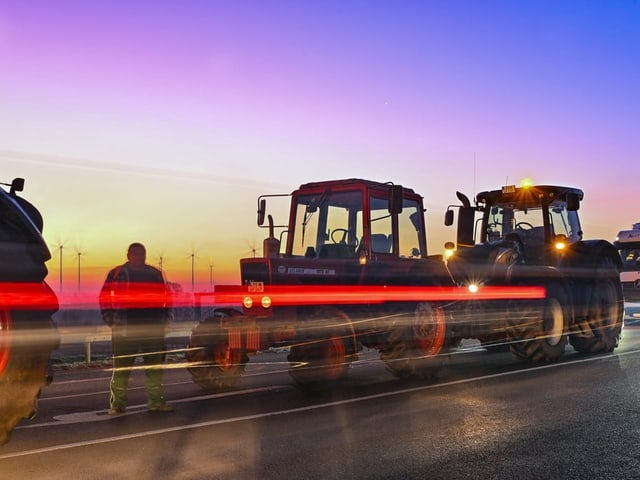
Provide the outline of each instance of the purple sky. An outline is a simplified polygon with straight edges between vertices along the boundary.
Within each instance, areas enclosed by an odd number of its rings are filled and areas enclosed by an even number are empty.
[[[613,239],[616,232],[640,220],[640,213],[635,209],[640,146],[640,74],[640,1],[421,1],[233,2],[211,1],[154,2],[3,1],[0,5],[0,177],[27,176],[27,196],[44,211],[50,243],[65,242],[87,251],[87,269],[94,268],[99,277],[106,266],[121,259],[128,240],[144,239],[150,250],[174,259],[176,271],[183,268],[183,253],[197,248],[203,264],[214,263],[222,275],[237,276],[237,258],[247,255],[248,244],[261,244],[263,233],[255,228],[255,199],[260,193],[285,193],[308,181],[352,177],[401,183],[424,194],[429,211],[431,251],[436,254],[453,234],[441,225],[445,207],[455,201],[455,191],[486,190],[529,177],[535,182],[567,184],[585,189],[582,217],[586,237]],[[168,239],[166,224],[175,225]],[[128,192],[113,196],[125,184]]]

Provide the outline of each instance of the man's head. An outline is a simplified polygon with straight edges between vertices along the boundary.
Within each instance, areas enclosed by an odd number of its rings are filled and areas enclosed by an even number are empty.
[[[145,265],[146,261],[146,250],[143,244],[137,242],[131,244],[128,248],[127,254],[127,258],[129,262],[132,266],[141,266]]]

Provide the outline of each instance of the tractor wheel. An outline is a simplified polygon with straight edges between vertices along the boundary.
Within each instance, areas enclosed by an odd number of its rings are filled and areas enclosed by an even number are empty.
[[[591,333],[586,335],[582,333],[571,335],[569,341],[576,351],[586,353],[605,353],[613,351],[618,345],[622,330],[623,312],[623,302],[622,291],[619,283],[609,278],[601,278],[596,281],[588,311],[588,323]]]
[[[50,352],[58,346],[58,337],[55,331],[50,317],[44,318],[40,321],[35,321],[31,315],[27,318],[25,310],[14,314],[5,309],[0,309],[0,445],[7,442],[14,427],[24,418],[32,418],[37,410],[37,400],[41,389],[47,382]]]
[[[238,349],[231,349],[229,345],[228,332],[220,326],[220,318],[209,317],[198,324],[191,333],[186,354],[186,359],[189,364],[187,368],[194,382],[206,391],[213,391],[228,388],[238,383],[249,359],[245,351]]]
[[[302,341],[292,346],[288,358],[290,365],[289,372],[296,385],[307,391],[321,391],[327,389],[346,376],[350,362],[357,357],[353,341],[353,332],[348,316],[340,310],[331,308],[324,308],[316,311],[304,321],[311,325],[315,325],[317,331],[313,332],[309,340]],[[322,334],[323,330],[329,333],[326,335]]]
[[[546,287],[548,296],[542,301],[514,301],[509,305],[510,313],[507,322],[507,333],[511,352],[517,356],[535,362],[554,361],[560,358],[564,352],[567,341],[567,331],[569,320],[569,315],[567,307],[567,296],[562,288],[553,284]]]
[[[380,352],[380,357],[386,364],[391,373],[400,378],[408,378],[429,379],[434,377],[443,365],[442,353],[447,337],[447,327],[444,310],[438,305],[423,302],[418,304],[412,318],[407,322],[401,322],[392,328],[385,343]]]

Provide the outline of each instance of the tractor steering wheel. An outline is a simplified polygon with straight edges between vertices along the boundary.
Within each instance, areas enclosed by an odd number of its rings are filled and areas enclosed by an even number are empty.
[[[534,227],[531,223],[523,221],[521,222],[516,223],[515,228],[517,229],[526,230],[530,230],[534,228]],[[528,227],[526,228],[521,228],[523,227]]]
[[[331,241],[335,244],[347,244],[346,239],[349,232],[347,229],[337,228],[332,231],[330,235]],[[357,237],[352,244],[353,246],[357,247],[358,243]],[[341,236],[338,240],[338,235],[336,234],[341,234]]]

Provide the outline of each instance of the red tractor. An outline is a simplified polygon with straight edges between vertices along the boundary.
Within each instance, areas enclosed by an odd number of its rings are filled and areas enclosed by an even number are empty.
[[[464,194],[457,193],[460,200],[456,252],[447,260],[448,267],[456,283],[461,286],[525,286],[529,285],[542,286],[546,289],[546,298],[528,301],[519,300],[498,304],[491,302],[467,302],[454,314],[457,320],[452,333],[454,337],[475,337],[491,348],[508,348],[518,356],[534,361],[550,361],[558,359],[563,353],[568,341],[576,351],[587,353],[611,352],[619,343],[623,319],[623,300],[620,278],[621,261],[616,248],[606,240],[584,240],[578,212],[584,194],[580,189],[560,186],[541,185],[520,187],[510,186],[497,190],[478,193],[474,206]],[[449,207],[445,219],[445,225],[453,225],[454,210]],[[469,316],[475,321],[466,321]]]
[[[36,401],[42,386],[50,379],[48,365],[50,352],[58,346],[59,338],[51,316],[58,310],[57,297],[45,282],[47,271],[45,263],[50,257],[50,252],[42,236],[43,220],[37,209],[29,202],[16,194],[23,189],[24,179],[17,178],[11,183],[9,193],[0,187],[0,445],[8,441],[11,431],[22,418],[34,415],[36,411]]]
[[[191,363],[189,369],[195,382],[207,390],[235,384],[244,370],[249,354],[274,346],[289,346],[290,373],[298,385],[309,386],[340,379],[363,347],[377,349],[391,371],[399,377],[429,377],[436,371],[440,362],[438,354],[447,349],[449,323],[443,303],[438,301],[421,301],[421,290],[415,295],[401,295],[392,301],[385,300],[389,288],[399,288],[454,287],[441,255],[427,256],[423,198],[412,190],[401,186],[358,179],[306,183],[291,194],[288,225],[282,225],[282,236],[275,238],[273,218],[265,212],[268,195],[259,198],[258,224],[269,228],[269,237],[264,241],[263,258],[245,258],[240,261],[243,293],[234,297],[243,303],[244,314],[231,310],[204,320],[192,332],[187,358]],[[224,291],[216,286],[216,298]]]

